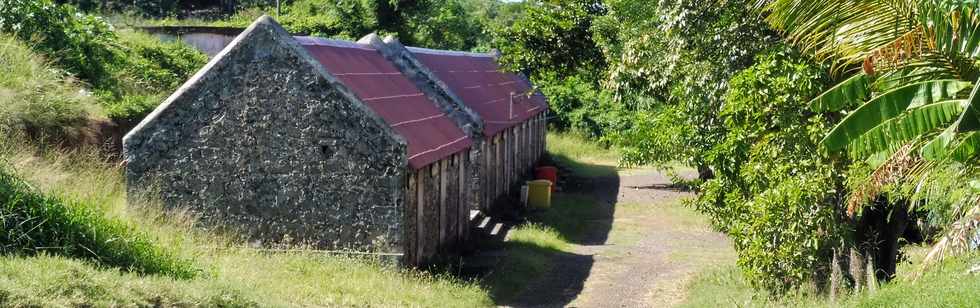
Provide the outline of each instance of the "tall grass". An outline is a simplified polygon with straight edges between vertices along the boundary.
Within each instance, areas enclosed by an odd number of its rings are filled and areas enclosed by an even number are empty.
[[[0,165],[0,223],[3,227],[0,232],[0,254],[11,254],[35,255],[40,253],[53,254],[92,260],[101,265],[116,267],[144,274],[162,274],[179,278],[191,278],[197,273],[190,261],[175,257],[173,253],[156,245],[145,235],[138,232],[125,222],[107,217],[86,204],[43,194],[15,176],[6,166]]]
[[[94,99],[84,91],[62,71],[52,66],[45,59],[31,51],[28,46],[11,37],[0,34],[0,129],[15,130],[24,130],[42,134],[56,138],[65,136],[69,137],[78,135],[89,119],[101,117],[101,111]]]

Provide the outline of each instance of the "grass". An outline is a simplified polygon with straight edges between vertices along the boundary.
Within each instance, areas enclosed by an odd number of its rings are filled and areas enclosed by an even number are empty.
[[[579,177],[615,177],[621,175],[628,175],[653,171],[653,166],[642,166],[634,168],[621,167],[619,163],[621,156],[619,150],[613,147],[609,148],[573,133],[561,133],[549,132],[547,138],[547,150],[556,163],[569,169]],[[671,171],[682,172],[692,172],[694,170],[677,162],[667,166]]]
[[[568,252],[574,239],[585,233],[586,224],[581,221],[595,206],[594,201],[588,198],[558,194],[553,201],[552,207],[549,211],[535,213],[529,219],[529,223],[519,225],[510,231],[505,247],[507,255],[497,267],[494,272],[485,279],[484,284],[488,289],[496,302],[508,302],[520,294],[530,282],[551,270],[551,258],[558,253]]]
[[[33,52],[28,46],[9,36],[0,34],[0,129],[9,129],[24,130],[56,137],[70,137],[77,136],[90,118],[100,118],[102,113],[94,98],[89,95],[63,72],[53,66],[44,58]]]
[[[168,42],[161,41],[152,35],[130,29],[120,29],[115,32],[119,38],[120,48],[126,55],[124,66],[111,75],[117,84],[110,93],[102,93],[102,103],[109,117],[115,119],[140,119],[154,110],[160,103],[198,70],[208,62],[206,55],[180,41]]]
[[[619,170],[618,165],[620,154],[616,149],[602,147],[601,145],[588,141],[584,138],[573,134],[565,133],[549,133],[547,137],[547,150],[556,163],[569,168],[577,175],[585,177],[609,177],[616,176]]]
[[[179,278],[193,277],[197,271],[190,262],[176,257],[172,252],[158,246],[144,234],[134,231],[130,225],[120,220],[109,218],[84,204],[56,197],[47,196],[38,192],[8,171],[6,167],[0,164],[0,221],[4,227],[0,237],[0,254],[26,254],[49,253],[92,260],[100,265],[116,267],[140,273],[161,274]]]
[[[329,307],[342,306],[384,307],[399,306],[428,306],[484,307],[492,305],[475,284],[459,282],[452,279],[405,271],[371,260],[301,253],[270,254],[236,249],[201,257],[211,263],[212,270],[208,275],[189,280],[175,280],[160,276],[144,276],[94,267],[87,263],[61,257],[41,256],[28,258],[22,257],[0,257],[0,306],[89,306],[96,307],[119,306],[177,306],[274,307],[307,306]]]
[[[487,288],[496,303],[505,303],[511,301],[523,291],[531,281],[547,273],[552,267],[551,260],[552,256],[567,249],[569,244],[560,233],[545,224],[539,223],[533,223],[519,226],[510,231],[510,238],[505,245],[507,255],[488,277],[484,278],[483,285]]]
[[[974,306],[980,303],[980,293],[977,288],[980,284],[980,273],[968,274],[969,270],[980,266],[980,254],[976,253],[947,260],[937,267],[930,269],[917,279],[912,279],[912,275],[907,274],[898,281],[885,285],[878,291],[871,293],[863,293],[852,297],[848,305],[859,307],[963,307]],[[903,265],[906,273],[916,272],[918,262],[910,262]]]
[[[493,305],[488,293],[476,283],[445,276],[404,269],[374,258],[357,258],[308,252],[271,253],[255,250],[229,236],[195,229],[193,218],[185,214],[161,211],[155,204],[127,204],[121,167],[100,160],[92,151],[61,152],[54,150],[39,150],[34,146],[5,139],[0,142],[0,160],[12,168],[17,178],[25,180],[40,193],[85,209],[100,219],[113,220],[124,223],[159,247],[171,251],[180,259],[190,260],[200,272],[194,278],[178,279],[164,275],[141,274],[107,266],[91,259],[75,259],[43,252],[36,254],[5,254],[0,257],[0,306],[221,306],[244,307],[338,306],[447,306],[480,307]]]
[[[980,265],[980,254],[973,254],[950,259],[916,279],[912,278],[919,270],[917,260],[922,256],[913,256],[911,260],[900,265],[898,278],[883,285],[877,291],[864,291],[842,297],[834,301],[826,296],[810,289],[798,290],[777,298],[769,297],[766,293],[753,289],[736,266],[732,264],[712,269],[699,275],[686,286],[689,293],[687,300],[681,307],[712,307],[729,306],[752,307],[773,306],[796,307],[966,307],[980,303],[980,292],[976,291],[980,283],[980,273],[968,274],[968,270]],[[911,246],[906,251],[922,250]]]

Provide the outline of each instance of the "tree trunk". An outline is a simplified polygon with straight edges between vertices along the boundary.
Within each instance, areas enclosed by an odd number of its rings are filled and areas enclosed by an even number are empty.
[[[854,237],[854,242],[857,247],[852,248],[850,253],[851,261],[850,268],[852,280],[854,279],[856,288],[871,287],[872,278],[876,281],[888,281],[894,277],[898,260],[899,245],[898,240],[906,234],[910,219],[908,212],[908,201],[902,200],[890,205],[886,197],[878,197],[872,206],[865,209],[857,221]]]
[[[843,261],[846,257],[843,252],[846,249],[842,247],[833,249],[832,256],[831,265],[830,288],[830,293],[831,301],[836,301],[841,295],[846,294],[843,292],[846,287],[845,279],[843,269]]]
[[[849,273],[854,285],[854,290],[861,290],[865,284],[865,277],[868,275],[865,273],[867,266],[867,260],[859,248],[855,247],[851,247],[849,254]]]
[[[714,178],[715,176],[713,172],[710,168],[709,166],[702,164],[697,164],[697,169],[700,181],[706,181]]]

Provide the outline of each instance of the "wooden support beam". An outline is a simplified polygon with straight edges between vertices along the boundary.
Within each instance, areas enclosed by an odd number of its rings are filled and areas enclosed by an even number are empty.
[[[439,229],[438,247],[443,247],[447,243],[448,231],[448,218],[447,213],[449,200],[447,200],[448,194],[449,175],[447,172],[449,162],[448,158],[438,162],[439,174],[439,219],[437,225]]]
[[[437,162],[427,167],[427,177],[425,181],[425,205],[423,214],[424,234],[424,246],[423,262],[429,262],[438,251],[441,230],[440,225],[440,193],[441,183],[440,163]]]
[[[418,238],[417,201],[418,194],[417,193],[417,172],[412,172],[407,178],[405,188],[406,196],[405,205],[403,234],[403,262],[408,265],[414,265],[416,261],[417,242]]]
[[[498,134],[495,138],[495,161],[493,167],[492,167],[495,174],[495,192],[492,198],[494,204],[503,193],[504,180],[503,163],[503,155],[502,134]]]
[[[415,212],[416,214],[416,241],[415,264],[418,265],[423,262],[423,256],[425,256],[425,244],[426,238],[425,227],[425,215],[426,196],[425,191],[427,175],[429,172],[429,168],[423,168],[416,173],[417,182],[416,191],[416,201],[417,207]]]
[[[459,199],[457,227],[457,238],[460,245],[464,244],[468,241],[469,227],[468,229],[469,213],[471,209],[470,198],[472,192],[469,183],[468,174],[470,159],[469,152],[463,152],[467,154],[461,156],[458,166],[458,175]]]

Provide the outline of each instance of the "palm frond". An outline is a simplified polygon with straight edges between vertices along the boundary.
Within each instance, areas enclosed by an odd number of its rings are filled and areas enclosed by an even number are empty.
[[[917,31],[918,25],[915,15],[917,0],[874,0],[815,1],[773,0],[765,3],[766,20],[776,29],[783,31],[788,40],[806,52],[814,55],[817,59],[826,60],[832,64],[835,72],[842,72],[848,68],[857,66],[865,62],[867,58],[884,47],[888,46]]]
[[[980,151],[980,132],[969,132],[964,135],[959,142],[957,142],[950,152],[950,157],[959,162],[966,162],[972,160]]]
[[[924,32],[931,49],[945,54],[968,58],[980,57],[980,18],[977,14],[977,1],[969,1],[927,0],[920,2],[918,9],[919,24],[924,26]]]
[[[956,128],[959,124],[954,122],[954,123],[938,135],[925,144],[920,150],[920,155],[927,160],[935,161],[943,159],[948,157],[948,146],[952,143],[956,136]]]
[[[980,130],[980,84],[974,88],[970,96],[968,104],[965,111],[962,114],[958,121],[957,132],[967,132]]]
[[[922,263],[922,267],[920,273],[925,271],[930,266],[938,263],[947,257],[968,251],[971,247],[971,242],[977,235],[978,230],[980,230],[980,196],[972,196],[966,201],[974,206],[965,214],[962,219],[951,225],[946,233],[931,249]]]
[[[895,153],[873,171],[869,179],[864,182],[852,191],[847,200],[847,214],[851,217],[855,217],[863,208],[866,205],[882,191],[883,187],[900,181],[910,170],[914,170],[918,166],[924,162],[916,156],[912,154],[917,144],[912,143],[908,143],[899,148]]]

